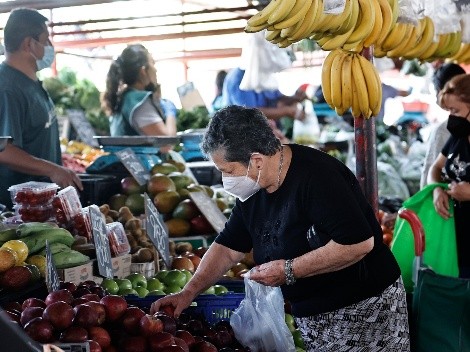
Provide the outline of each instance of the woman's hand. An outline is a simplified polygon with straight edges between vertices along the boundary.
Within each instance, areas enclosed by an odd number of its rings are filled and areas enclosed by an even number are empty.
[[[184,290],[175,294],[171,294],[161,298],[156,301],[152,303],[150,310],[150,314],[153,314],[159,311],[162,307],[167,306],[172,306],[174,310],[173,317],[178,318],[182,311],[188,307],[189,307],[193,300],[195,298],[193,294]]]
[[[447,219],[451,216],[449,210],[449,196],[446,192],[446,191],[439,187],[436,187],[433,192],[433,203],[436,211],[439,215],[445,219]]]
[[[250,279],[267,286],[279,286],[285,283],[286,278],[285,277],[284,266],[285,260],[277,260],[268,262],[255,267],[250,271]]]
[[[447,190],[447,194],[454,199],[458,201],[466,201],[470,200],[470,184],[467,182],[453,182],[449,184],[449,189]]]

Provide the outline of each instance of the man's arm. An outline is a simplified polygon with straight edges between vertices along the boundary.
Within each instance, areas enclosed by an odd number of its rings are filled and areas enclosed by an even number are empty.
[[[34,157],[20,148],[17,147],[10,143],[6,146],[4,151],[0,152],[0,163],[10,168],[15,171],[37,176],[44,176],[50,178],[52,182],[54,182],[62,188],[69,186],[73,186],[83,191],[83,186],[81,181],[77,175],[71,170],[46,160]]]

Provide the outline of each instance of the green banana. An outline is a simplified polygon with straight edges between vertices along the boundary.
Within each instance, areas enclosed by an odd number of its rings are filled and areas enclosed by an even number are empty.
[[[34,254],[38,252],[43,249],[46,245],[46,241],[49,241],[50,245],[54,243],[62,243],[70,247],[74,243],[74,238],[70,232],[65,229],[59,228],[51,228],[53,229],[44,230],[33,234],[28,236],[21,239],[27,246],[30,254]]]
[[[20,238],[26,237],[36,233],[40,231],[45,230],[55,229],[58,227],[57,226],[50,223],[34,222],[26,222],[28,223],[23,223],[18,226],[17,229],[17,237]]]
[[[61,269],[71,267],[78,266],[87,263],[90,259],[89,257],[75,250],[70,249],[68,250],[62,251],[52,255],[52,257],[57,269]]]
[[[4,229],[0,231],[0,242],[2,242],[4,243],[10,240],[13,240],[18,239],[16,232],[16,228],[7,228],[9,229]]]
[[[52,253],[52,255],[65,251],[72,249],[67,245],[60,242],[57,242],[50,244],[51,255]],[[37,253],[39,255],[46,256],[46,249],[45,247]]]

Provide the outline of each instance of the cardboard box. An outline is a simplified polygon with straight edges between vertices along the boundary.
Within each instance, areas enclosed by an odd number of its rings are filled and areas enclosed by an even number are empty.
[[[138,273],[143,274],[146,278],[150,278],[154,276],[155,274],[155,263],[153,260],[152,262],[140,263],[132,263],[130,269],[131,273]]]
[[[93,280],[93,266],[92,261],[79,266],[62,269],[57,269],[58,274],[61,280],[71,282],[78,284],[84,281],[89,280]]]
[[[126,254],[121,256],[111,258],[113,270],[113,274],[115,278],[124,278],[130,274],[131,272],[131,256],[130,254]]]

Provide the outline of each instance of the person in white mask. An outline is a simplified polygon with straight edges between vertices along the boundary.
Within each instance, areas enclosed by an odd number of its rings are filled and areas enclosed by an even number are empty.
[[[382,239],[383,233],[372,208],[367,202],[353,173],[340,161],[316,149],[296,144],[282,145],[269,126],[266,116],[259,109],[230,106],[216,112],[212,118],[200,147],[221,172],[224,189],[238,198],[229,219],[204,256],[194,275],[180,293],[164,297],[153,303],[151,311],[157,311],[161,306],[172,305],[176,316],[189,306],[195,297],[217,282],[228,270],[252,250],[257,266],[251,270],[249,278],[267,286],[280,286],[284,297],[288,301],[308,351],[343,351],[345,346],[354,346],[354,350],[409,351],[409,334],[406,298],[399,267],[393,255]]]
[[[5,61],[0,64],[0,136],[11,136],[12,138],[0,155],[0,203],[11,208],[11,198],[7,189],[12,185],[34,180],[39,181],[56,182],[60,187],[73,186],[83,189],[80,179],[72,170],[62,167],[58,123],[53,103],[37,77],[37,72],[45,68],[50,67],[54,60],[54,48],[49,38],[49,33],[46,24],[47,18],[43,16],[36,10],[21,8],[12,11],[4,28]]]

